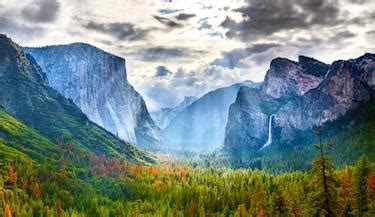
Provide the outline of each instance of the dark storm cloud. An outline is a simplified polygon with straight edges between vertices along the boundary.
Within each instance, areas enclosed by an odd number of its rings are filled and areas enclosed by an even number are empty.
[[[330,41],[334,42],[338,42],[348,39],[353,38],[357,35],[349,31],[343,31],[341,32],[340,32],[336,34],[332,37],[331,36]]]
[[[179,13],[181,14],[178,14],[175,18],[178,20],[188,20],[196,16],[195,14]]]
[[[167,66],[160,66],[156,67],[155,77],[162,77],[166,76],[170,74],[172,74],[172,72],[165,67]]]
[[[223,27],[228,29],[227,37],[233,38],[234,37],[243,40],[247,40],[269,35],[283,30],[298,29],[306,29],[315,25],[328,26],[332,26],[336,25],[340,22],[339,17],[339,12],[338,3],[332,0],[288,0],[284,1],[266,0],[247,0],[249,5],[233,10],[241,14],[244,20],[237,22],[228,17],[226,19],[221,25]]]
[[[132,54],[145,61],[162,61],[160,60],[166,61],[180,59],[184,58],[188,58],[199,55],[203,55],[205,51],[193,50],[186,48],[179,47],[175,48],[164,47],[158,46],[160,47],[154,47],[141,49],[137,50],[137,52]]]
[[[103,23],[99,23],[92,21],[91,21],[86,24],[82,25],[87,29],[92,30],[99,32],[108,34],[120,40],[138,40],[142,39],[146,36],[147,32],[147,30],[140,29],[136,27],[135,26],[134,24],[125,22]]]
[[[356,4],[363,4],[371,1],[369,0],[350,0],[351,3]]]
[[[45,32],[45,29],[36,25],[30,26],[26,24],[21,23],[16,19],[12,18],[12,13],[4,12],[0,11],[0,29],[1,33],[9,34],[10,37],[14,37],[18,39],[29,40],[34,38],[43,36]]]
[[[168,27],[169,28],[178,28],[183,27],[183,25],[173,20],[168,18],[155,15],[153,17],[159,22],[164,25]]]
[[[217,59],[212,62],[211,65],[215,65],[220,66],[231,69],[245,67],[245,65],[241,64],[240,61],[245,58],[246,58],[255,54],[259,54],[264,53],[272,48],[278,47],[281,45],[275,44],[256,44],[252,46],[244,49],[235,49],[231,51],[222,53],[223,57],[224,58]]]
[[[51,22],[55,21],[59,12],[60,7],[60,3],[58,1],[54,0],[37,0],[25,6],[21,11],[21,16],[27,21],[43,23]]]

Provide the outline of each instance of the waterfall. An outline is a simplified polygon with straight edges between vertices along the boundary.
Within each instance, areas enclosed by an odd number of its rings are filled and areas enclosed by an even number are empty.
[[[276,116],[273,114],[269,117],[269,121],[268,134],[268,141],[263,145],[261,149],[263,149],[271,145],[272,141],[272,119]]]

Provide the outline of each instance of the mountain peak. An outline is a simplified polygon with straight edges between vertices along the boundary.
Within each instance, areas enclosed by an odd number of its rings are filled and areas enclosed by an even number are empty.
[[[90,120],[103,127],[110,132],[125,140],[136,144],[140,147],[150,149],[155,149],[159,146],[162,136],[160,130],[154,123],[149,114],[142,96],[135,90],[127,80],[125,60],[122,58],[111,54],[91,45],[83,43],[76,43],[65,45],[56,45],[39,48],[24,48],[24,50],[32,55],[46,72],[50,85],[66,97],[70,99],[87,115]]]
[[[45,75],[35,61],[31,56],[24,53],[20,47],[4,34],[0,34],[0,77],[12,78],[16,78],[18,79],[22,78],[26,78],[34,82],[41,83],[47,83]]]
[[[270,64],[270,68],[274,68],[277,71],[283,71],[283,69],[289,66],[293,65],[297,65],[298,63],[294,61],[288,59],[286,58],[278,57],[274,59],[273,59]]]
[[[304,73],[308,74],[322,78],[325,76],[328,71],[329,67],[329,65],[322,62],[311,57],[308,57],[300,55],[298,58],[298,63],[301,67]]]
[[[12,43],[12,40],[8,37],[6,36],[8,35],[2,34],[0,32],[0,42],[3,43],[7,41],[9,42],[7,43]]]
[[[327,72],[328,72],[329,65],[327,65],[312,58],[301,56],[299,58],[299,63],[285,58],[276,58],[271,61],[270,68],[267,73],[262,87],[264,89],[265,93],[275,98],[280,98],[284,96],[289,94],[296,95],[303,95],[307,91],[318,86]]]

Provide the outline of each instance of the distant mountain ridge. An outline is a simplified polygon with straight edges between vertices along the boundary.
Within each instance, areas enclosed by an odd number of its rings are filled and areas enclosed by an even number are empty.
[[[50,85],[66,97],[70,99],[87,115],[89,119],[116,135],[123,139],[146,149],[153,150],[158,149],[163,138],[161,131],[154,123],[149,114],[145,103],[142,97],[132,86],[127,80],[125,63],[125,59],[106,52],[89,44],[79,43],[74,44],[40,47],[42,48],[23,48],[25,52],[30,53],[42,68]]]
[[[154,121],[157,126],[159,126],[162,130],[166,128],[175,117],[184,109],[188,106],[192,104],[197,98],[192,96],[186,96],[181,103],[174,107],[170,108],[162,108],[158,111],[152,112],[150,114]]]
[[[258,88],[261,84],[250,81],[245,81],[230,86],[217,89],[206,94],[195,101],[180,112],[163,131],[171,144],[175,146],[202,148],[212,145],[222,145],[224,140],[225,127],[227,120],[229,107],[234,101],[237,95],[238,90],[243,86]]]

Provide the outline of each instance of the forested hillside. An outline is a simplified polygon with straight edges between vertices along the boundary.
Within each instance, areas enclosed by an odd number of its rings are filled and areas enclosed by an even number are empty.
[[[359,216],[375,216],[375,165],[364,156],[352,166],[335,167],[329,151],[331,147],[327,144],[315,145],[314,151],[315,159],[312,163],[312,168],[307,172],[298,171],[275,174],[260,170],[242,169],[233,169],[221,167],[206,167],[192,168],[173,162],[150,166],[145,166],[115,159],[109,159],[103,155],[99,156],[75,150],[72,146],[65,144],[54,145],[57,160],[34,161],[21,152],[9,147],[0,139],[1,150],[0,203],[0,214],[7,217],[14,216],[135,216],[143,215],[150,216],[313,216],[317,215],[344,216],[354,215]],[[31,130],[29,135],[34,136]]]

